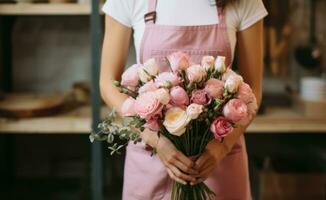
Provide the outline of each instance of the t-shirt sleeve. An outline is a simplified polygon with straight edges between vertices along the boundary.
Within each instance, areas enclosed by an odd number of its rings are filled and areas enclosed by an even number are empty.
[[[241,31],[249,27],[257,22],[266,16],[268,13],[262,1],[263,0],[239,0],[237,7],[237,11],[239,19],[239,22],[238,31]]]
[[[132,16],[132,4],[131,0],[106,0],[102,8],[102,10],[105,14],[110,16],[122,24],[128,27],[131,27],[132,25],[132,20],[131,22]]]

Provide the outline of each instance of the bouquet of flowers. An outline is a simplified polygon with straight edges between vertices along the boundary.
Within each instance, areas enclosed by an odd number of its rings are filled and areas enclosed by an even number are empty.
[[[117,117],[114,111],[99,125],[100,132],[89,135],[91,140],[107,141],[110,145],[111,154],[116,153],[130,141],[136,143],[141,141],[140,132],[147,128],[167,137],[179,150],[189,157],[196,157],[204,151],[207,144],[212,140],[223,142],[223,138],[232,132],[237,125],[247,125],[257,112],[257,101],[249,85],[244,82],[242,77],[229,68],[225,66],[225,57],[219,56],[215,59],[211,56],[204,56],[200,64],[191,64],[188,55],[182,52],[175,52],[167,57],[170,67],[170,71],[160,73],[158,65],[153,58],[148,60],[143,64],[135,64],[128,68],[122,75],[121,81],[114,81],[114,85],[122,92],[129,96],[124,102],[122,108],[122,120]],[[199,200],[212,199],[214,193],[204,182],[194,185],[184,185],[174,181],[171,200],[184,200],[195,199]],[[125,143],[117,142],[114,138],[119,138]]]

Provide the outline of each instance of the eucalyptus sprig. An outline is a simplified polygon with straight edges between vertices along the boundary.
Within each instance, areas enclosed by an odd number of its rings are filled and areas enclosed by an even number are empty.
[[[136,143],[141,141],[140,131],[143,131],[143,126],[145,122],[144,120],[138,117],[126,117],[121,120],[117,115],[116,111],[112,110],[108,115],[98,126],[99,132],[91,132],[89,138],[91,142],[98,141],[105,141],[109,144],[108,149],[111,150],[111,155],[116,154],[114,153],[120,154],[120,150],[127,145],[129,141]]]

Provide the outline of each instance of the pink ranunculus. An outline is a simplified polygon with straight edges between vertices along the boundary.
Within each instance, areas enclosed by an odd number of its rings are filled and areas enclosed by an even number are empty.
[[[131,97],[130,97],[126,99],[123,103],[121,108],[122,116],[126,117],[129,116],[135,116],[136,112],[135,114],[134,104],[135,106],[135,99]]]
[[[176,87],[171,88],[170,93],[172,103],[176,105],[177,106],[185,106],[189,104],[189,98],[186,92],[183,88],[179,86],[174,86]]]
[[[248,116],[247,111],[248,111],[247,106],[242,100],[238,99],[232,99],[226,103],[223,109],[223,115],[229,120],[233,122],[236,122]]]
[[[205,84],[205,85],[204,89],[211,98],[216,98],[221,99],[223,97],[224,89],[224,82],[217,79],[211,78]]]
[[[230,75],[226,81],[225,82],[225,88],[226,88],[228,92],[232,93],[236,93],[239,87],[242,83],[243,82],[243,78],[239,75],[235,74],[234,75]]]
[[[154,91],[158,89],[155,84],[153,80],[150,81],[146,83],[142,86],[139,88],[138,93],[140,94],[151,91]]]
[[[170,87],[175,86],[181,83],[181,79],[177,74],[170,72],[161,72],[155,79],[155,83],[157,87]]]
[[[202,66],[198,65],[191,65],[186,71],[186,75],[190,83],[194,83],[194,82],[196,83],[201,81],[205,78],[207,74],[205,70]]]
[[[203,68],[207,71],[212,68],[214,67],[215,58],[212,56],[204,56],[201,61],[201,64]]]
[[[202,105],[206,105],[208,104],[210,99],[209,99],[208,95],[205,91],[205,90],[196,89],[192,91],[191,97],[191,101],[194,103]]]
[[[189,57],[188,55],[184,53],[179,51],[180,52],[176,52],[168,56],[167,58],[170,64],[171,68],[173,72],[176,72],[180,70],[186,70],[189,66]]]
[[[242,82],[239,87],[235,97],[242,100],[243,101],[247,104],[248,104],[248,103],[253,101],[254,95],[252,90],[248,84],[244,82]]]
[[[159,131],[160,128],[158,123],[158,119],[155,115],[154,117],[152,117],[149,119],[148,119],[144,125],[144,127],[149,129],[153,131]]]
[[[220,117],[222,116],[218,117],[212,122],[212,123],[210,127],[211,132],[213,133],[215,138],[219,140],[226,136],[233,131],[233,128],[231,123],[224,117]]]
[[[156,96],[156,93],[154,92],[147,92],[142,94],[140,94],[137,98],[134,107],[135,107],[135,111],[140,117],[144,119],[148,119],[156,115],[160,114],[163,107],[163,106],[160,101]]]
[[[138,68],[142,66],[139,64],[135,64],[130,67],[122,74],[121,81],[121,85],[128,87],[128,86],[133,87],[134,87],[138,86],[139,82],[139,77],[137,73]]]

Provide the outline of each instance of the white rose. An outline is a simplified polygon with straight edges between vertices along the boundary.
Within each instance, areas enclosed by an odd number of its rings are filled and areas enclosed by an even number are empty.
[[[225,88],[226,88],[228,92],[232,93],[236,93],[240,85],[243,81],[243,78],[239,75],[233,74],[235,75],[230,75],[227,79],[225,83]]]
[[[156,95],[160,102],[164,105],[168,104],[170,100],[170,97],[169,90],[168,90],[164,88],[161,88],[155,91]]]
[[[178,136],[180,136],[185,133],[187,124],[190,122],[191,118],[187,115],[186,111],[178,107],[174,107],[167,110],[163,124],[170,134]]]
[[[226,71],[225,61],[225,57],[223,56],[218,56],[215,61],[215,68],[218,72],[223,73]]]
[[[203,112],[203,105],[195,104],[197,103],[193,103],[191,104],[187,107],[186,112],[189,118],[190,117],[192,119],[197,119],[199,115]]]
[[[154,58],[153,58],[146,61],[143,66],[139,67],[137,71],[139,77],[142,82],[144,82],[144,83],[149,81],[155,76],[159,73],[159,67]]]

